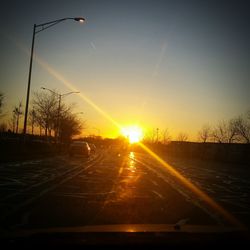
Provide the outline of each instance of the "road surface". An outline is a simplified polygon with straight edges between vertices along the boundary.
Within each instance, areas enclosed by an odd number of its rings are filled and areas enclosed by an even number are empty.
[[[147,155],[140,153],[122,151],[117,148],[110,148],[99,151],[88,159],[81,157],[58,156],[44,159],[17,163],[6,163],[0,165],[0,218],[2,227],[14,229],[25,228],[25,229],[93,225],[120,224],[174,224],[181,221],[189,224],[202,225],[217,225],[225,223],[216,212],[210,210],[203,204],[199,202],[183,187],[155,161]],[[209,173],[192,169],[184,169],[187,165],[180,162],[171,162],[175,168],[219,201],[222,197],[219,191],[224,186],[210,180],[210,187],[205,180]],[[245,191],[240,190],[241,198],[241,213],[249,214],[248,191],[249,183],[244,183]],[[236,201],[238,195],[227,190],[231,203]],[[222,193],[225,197],[225,187]],[[230,211],[235,212],[235,207]],[[220,179],[213,175],[216,180]]]

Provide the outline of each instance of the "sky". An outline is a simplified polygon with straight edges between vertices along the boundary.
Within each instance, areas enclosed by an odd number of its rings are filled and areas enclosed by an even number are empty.
[[[33,24],[34,25],[66,17],[83,16],[87,21],[83,24],[68,20],[35,35],[35,58],[32,71],[31,94],[43,87],[54,89],[62,94],[76,89],[82,93],[64,97],[65,103],[75,103],[75,112],[83,112],[82,119],[86,121],[86,128],[82,134],[99,134],[105,137],[117,137],[120,132],[115,123],[122,125],[136,124],[143,127],[145,131],[153,128],[168,129],[174,138],[180,132],[188,133],[190,139],[195,139],[198,130],[205,124],[214,125],[222,120],[227,120],[243,113],[250,109],[250,28],[250,8],[247,1],[164,1],[158,0],[146,1],[112,1],[108,0],[54,1],[2,1],[0,12],[0,48],[1,52],[0,69],[0,90],[5,96],[5,111],[9,114],[20,99],[25,105]]]

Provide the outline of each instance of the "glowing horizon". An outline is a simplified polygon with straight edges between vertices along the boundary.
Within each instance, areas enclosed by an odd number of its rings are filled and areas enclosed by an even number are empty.
[[[167,128],[171,134],[173,141],[179,133],[188,131],[189,139],[191,141],[197,141],[197,133],[199,129],[211,119],[211,113],[207,113],[203,112],[199,114],[191,111],[189,106],[195,104],[187,102],[181,100],[182,105],[186,105],[184,110],[181,106],[170,105],[169,100],[171,101],[172,97],[171,96],[166,99],[166,106],[157,104],[153,108],[148,105],[146,113],[145,108],[148,101],[149,95],[147,94],[144,96],[140,93],[143,89],[138,90],[138,96],[133,97],[134,100],[141,99],[143,104],[135,106],[131,102],[132,93],[124,93],[115,89],[112,91],[108,90],[103,92],[96,91],[94,94],[90,92],[91,98],[88,97],[90,84],[83,84],[77,78],[77,82],[73,77],[70,81],[61,75],[46,62],[40,58],[38,54],[34,52],[34,60],[54,78],[59,83],[64,82],[64,86],[68,90],[81,92],[82,100],[90,104],[94,109],[84,112],[86,118],[90,124],[90,128],[85,129],[81,135],[97,134],[106,137],[117,138],[120,134],[120,129],[116,129],[117,126],[109,125],[115,123],[104,124],[104,120],[100,119],[97,114],[101,114],[102,110],[97,111],[99,106],[105,106],[107,113],[112,115],[119,124],[124,124],[128,123],[132,124],[141,123],[147,131],[158,128],[162,131]],[[144,82],[145,85],[148,85],[150,81],[154,82],[158,80],[159,74],[160,64],[163,63],[163,56],[167,53],[168,49],[166,42],[164,42],[160,51],[158,60],[151,76],[151,78]],[[9,39],[19,48],[29,57],[31,52],[14,37]],[[35,88],[40,88],[44,83],[39,80],[40,84],[37,86],[37,80],[35,80],[35,73],[36,69],[33,70],[32,77],[31,90]],[[222,117],[215,113],[216,121],[208,122],[212,125],[216,125],[219,120],[225,119],[226,113],[225,111]],[[93,131],[91,127],[98,126],[101,132]],[[101,85],[107,85],[107,80],[104,82],[97,79],[97,83],[101,82]],[[118,100],[118,106],[112,104],[112,100],[116,101],[116,105]],[[81,111],[86,108],[81,104],[81,109],[77,108]],[[67,97],[67,100],[74,100],[74,97]],[[91,101],[94,100],[98,100],[98,105]],[[70,86],[71,82],[75,82],[74,87]],[[47,87],[52,88],[47,83],[46,84]],[[195,109],[199,107],[199,105],[195,105]],[[237,115],[243,114],[233,112]],[[229,116],[230,120],[234,116]],[[110,121],[110,116],[106,118]],[[160,95],[157,101],[161,99]],[[84,85],[84,90],[81,86]],[[98,112],[93,112],[94,110]]]

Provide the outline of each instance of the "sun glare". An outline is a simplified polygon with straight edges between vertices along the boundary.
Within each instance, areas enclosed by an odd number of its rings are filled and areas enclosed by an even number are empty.
[[[141,141],[143,135],[142,130],[140,127],[136,126],[130,126],[122,128],[122,131],[121,131],[124,136],[128,139],[130,143],[135,143],[140,142],[140,139]]]

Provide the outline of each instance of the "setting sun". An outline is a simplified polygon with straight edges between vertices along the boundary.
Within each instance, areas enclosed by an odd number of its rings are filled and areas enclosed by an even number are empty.
[[[123,135],[127,138],[128,138],[129,142],[132,143],[136,143],[140,141],[142,139],[143,133],[141,128],[137,126],[130,126],[122,128],[122,131],[121,131]]]

